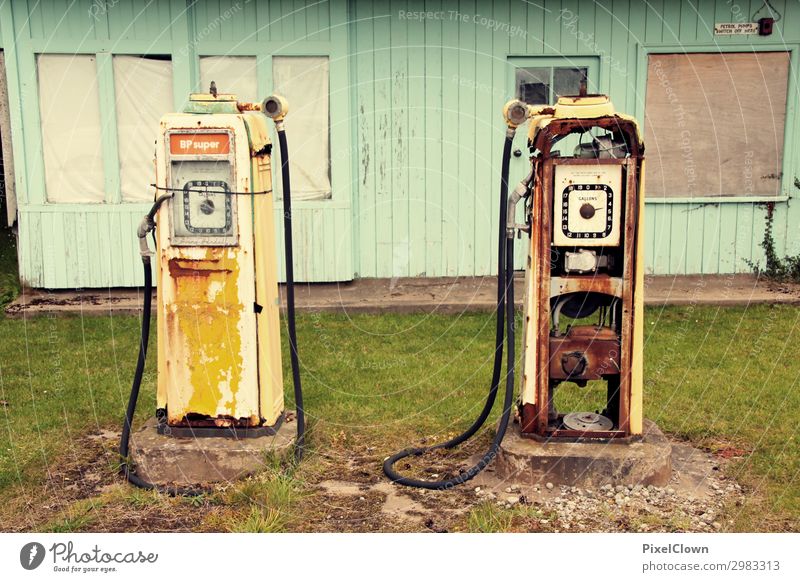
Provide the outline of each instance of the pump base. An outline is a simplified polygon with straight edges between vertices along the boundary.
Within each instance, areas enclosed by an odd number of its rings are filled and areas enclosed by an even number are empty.
[[[132,434],[130,452],[137,474],[147,481],[160,485],[204,485],[232,481],[260,470],[266,463],[268,454],[283,456],[290,453],[294,444],[296,429],[293,414],[276,427],[275,434],[245,438],[212,438],[208,437],[184,438],[173,435],[159,434],[157,419],[150,418],[140,430]]]
[[[275,424],[271,426],[243,427],[181,426],[170,426],[164,421],[158,422],[157,428],[158,434],[180,438],[228,438],[233,439],[252,438],[256,438],[276,435],[285,419],[285,413],[280,416]]]
[[[642,438],[635,441],[614,443],[604,442],[566,442],[560,441],[542,442],[521,436],[519,424],[510,427],[502,443],[495,465],[496,476],[502,479],[525,484],[547,484],[587,487],[598,487],[606,484],[619,485],[648,485],[665,486],[671,477],[671,444],[653,421],[645,420]]]

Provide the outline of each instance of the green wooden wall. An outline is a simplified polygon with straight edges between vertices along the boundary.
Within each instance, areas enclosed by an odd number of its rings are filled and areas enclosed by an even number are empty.
[[[295,204],[297,277],[306,281],[340,281],[360,277],[484,275],[494,273],[499,156],[504,130],[500,110],[512,93],[513,60],[549,63],[588,62],[593,68],[592,88],[610,94],[618,110],[643,118],[647,57],[652,52],[770,50],[789,50],[792,54],[782,196],[772,201],[778,253],[800,252],[795,180],[798,175],[797,62],[800,39],[800,2],[772,0],[783,16],[771,37],[714,37],[714,22],[733,22],[756,11],[762,0],[617,0],[459,1],[221,0],[0,0],[0,39],[6,59],[19,204],[19,244],[21,276],[34,287],[99,287],[140,285],[135,227],[147,205],[120,203],[116,134],[112,123],[103,132],[107,196],[105,204],[50,204],[45,199],[35,57],[40,52],[97,53],[103,116],[113,110],[112,54],[172,54],[175,108],[198,86],[198,57],[206,55],[256,55],[261,93],[271,89],[271,60],[274,55],[329,55],[333,199]],[[647,271],[655,274],[728,273],[749,270],[749,261],[764,260],[760,246],[768,204],[765,199],[651,199],[646,207]],[[443,11],[444,18],[410,19],[406,12]],[[524,176],[524,161],[514,160],[512,181]],[[488,18],[501,25],[492,30]],[[275,210],[279,228],[281,208]]]
[[[371,3],[353,2],[351,45],[359,184],[356,213],[361,243],[356,247],[359,275],[369,277],[491,274],[496,250],[497,181],[504,128],[499,113],[504,102],[512,96],[513,60],[550,66],[560,63],[584,65],[594,57],[600,71],[590,82],[596,90],[610,95],[617,109],[645,120],[644,102],[648,54],[657,52],[783,50],[792,51],[782,195],[778,198],[688,199],[649,200],[646,208],[647,272],[658,274],[723,273],[750,271],[750,262],[763,261],[762,240],[768,202],[774,202],[775,234],[779,253],[800,252],[800,210],[794,198],[800,192],[793,184],[800,171],[794,135],[798,135],[797,51],[800,40],[800,2],[772,2],[784,14],[771,37],[714,37],[714,23],[745,20],[762,5],[761,1],[546,0],[527,2],[498,0],[494,2],[433,0],[413,2],[385,0]],[[527,172],[523,160],[512,161],[512,182]],[[434,17],[420,20],[399,17],[401,12],[434,12]],[[502,28],[493,31],[487,24],[490,18]],[[525,28],[520,33],[502,23]]]
[[[12,116],[15,160],[18,168],[17,193],[20,204],[18,220],[20,275],[25,283],[35,288],[91,288],[141,285],[142,279],[135,229],[149,205],[121,202],[114,116],[113,70],[110,64],[112,54],[171,54],[175,110],[179,110],[190,92],[199,90],[199,57],[207,55],[248,55],[257,56],[259,91],[266,96],[271,90],[272,55],[328,55],[330,59],[331,116],[335,120],[331,128],[331,143],[347,144],[350,140],[346,4],[312,1],[264,2],[233,0],[190,2],[183,0],[44,0],[36,1],[0,0],[0,38],[16,40],[4,43]],[[35,56],[39,53],[88,53],[97,55],[101,113],[103,121],[106,186],[106,201],[101,204],[52,204],[47,201],[45,192]],[[332,171],[333,199],[322,201],[301,201],[293,203],[296,277],[308,281],[352,280],[354,270],[351,231],[351,164],[346,160],[333,163]],[[276,234],[283,239],[281,203],[275,206]],[[153,176],[142,175],[143,188],[152,182]]]

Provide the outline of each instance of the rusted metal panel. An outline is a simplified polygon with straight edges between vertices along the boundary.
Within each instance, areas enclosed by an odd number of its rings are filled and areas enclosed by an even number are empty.
[[[576,326],[569,329],[565,335],[557,337],[551,336],[549,340],[549,379],[577,382],[585,382],[589,380],[599,380],[611,375],[619,374],[620,367],[620,347],[619,336],[611,330],[594,326]]]
[[[550,297],[576,292],[593,292],[618,297],[622,297],[623,289],[623,280],[618,277],[612,277],[605,274],[589,274],[587,275],[577,275],[557,277],[552,277],[550,281]]]

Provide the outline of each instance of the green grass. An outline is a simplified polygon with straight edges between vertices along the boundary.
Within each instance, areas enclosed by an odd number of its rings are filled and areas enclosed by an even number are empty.
[[[5,222],[5,210],[0,204],[0,219],[3,225],[0,229],[0,309],[15,299],[19,294],[21,289],[18,274],[16,246],[16,241],[15,236],[12,231],[4,226]]]
[[[214,496],[209,502],[236,511],[233,521],[219,518],[228,530],[277,531],[299,527],[294,510],[303,503],[302,476],[326,471],[322,453],[335,448],[346,456],[371,447],[381,456],[422,440],[438,441],[463,429],[480,410],[490,375],[494,327],[492,314],[468,314],[460,317],[386,314],[381,316],[360,315],[304,314],[297,320],[306,404],[312,430],[309,455],[297,474],[277,468]],[[800,489],[797,427],[800,422],[800,362],[795,355],[800,341],[800,310],[787,306],[759,306],[747,308],[678,307],[646,310],[645,412],[667,432],[712,449],[733,446],[752,452],[730,466],[729,471],[751,489],[747,504],[738,514],[738,529],[798,529]],[[122,419],[134,365],[139,320],[133,316],[70,318],[0,319],[0,399],[9,403],[0,409],[0,495],[9,496],[35,488],[46,479],[47,470],[78,456],[81,436],[93,430],[118,427]],[[154,358],[149,360],[138,413],[139,422],[154,412]],[[593,390],[570,387],[558,395],[563,406],[581,406]],[[470,518],[476,530],[504,529],[488,511]],[[288,407],[292,407],[287,341],[283,341]],[[130,503],[149,503],[147,495]]]

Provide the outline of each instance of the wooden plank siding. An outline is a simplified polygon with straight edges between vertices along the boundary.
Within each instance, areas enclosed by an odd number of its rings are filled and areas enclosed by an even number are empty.
[[[351,170],[349,164],[350,136],[350,114],[347,4],[315,0],[272,2],[249,0],[190,1],[180,0],[135,0],[117,3],[110,0],[45,0],[34,2],[3,0],[0,4],[3,37],[17,39],[6,55],[13,59],[8,68],[12,101],[15,156],[20,174],[17,180],[20,203],[18,221],[20,276],[27,286],[49,288],[85,288],[139,286],[143,282],[134,230],[149,205],[120,202],[115,123],[103,123],[107,198],[104,204],[49,204],[45,191],[35,58],[38,53],[97,53],[101,92],[101,117],[114,120],[113,75],[110,64],[112,54],[170,54],[173,66],[173,90],[176,110],[182,109],[189,92],[205,89],[198,86],[200,55],[253,55],[259,59],[259,88],[266,94],[271,88],[272,55],[324,55],[330,57],[330,82],[331,142],[337,146],[331,171],[334,193],[331,200],[295,202],[293,207],[296,267],[296,278],[301,281],[339,281],[353,279]],[[282,208],[279,200],[274,211],[278,237],[282,241]],[[282,244],[278,250],[280,272],[283,279]],[[143,188],[153,181],[153,177],[142,175]],[[286,121],[291,148],[291,117]]]
[[[295,203],[296,274],[301,281],[344,281],[359,277],[485,276],[495,272],[500,151],[505,129],[499,112],[512,94],[513,58],[596,63],[597,74],[590,84],[610,95],[618,110],[644,119],[648,55],[653,53],[779,50],[791,52],[782,190],[772,205],[778,254],[800,253],[798,190],[793,184],[800,173],[797,70],[800,41],[800,4],[794,1],[772,0],[783,15],[771,37],[714,37],[714,23],[749,19],[761,0],[649,0],[537,0],[379,0],[371,3],[352,0],[133,0],[119,3],[108,0],[0,0],[0,32],[6,61],[19,208],[19,255],[21,276],[27,285],[52,288],[133,286],[141,284],[134,230],[147,205],[120,203],[113,155],[106,160],[106,204],[48,204],[45,192],[35,57],[40,52],[98,53],[102,87],[113,92],[109,54],[171,54],[175,108],[181,108],[189,92],[199,90],[199,57],[207,55],[256,55],[259,92],[270,92],[273,55],[327,55],[330,59],[330,103],[332,200]],[[647,273],[676,274],[745,272],[763,259],[762,240],[767,210],[764,199],[732,198],[721,200],[649,199],[645,211]],[[276,206],[277,237],[282,237],[282,210]],[[107,127],[103,141],[113,145],[117,132]],[[114,108],[111,94],[103,94],[101,108]],[[522,177],[516,164],[512,185]],[[291,148],[291,113],[287,123]]]
[[[353,79],[359,116],[356,133],[359,177],[358,205],[377,212],[360,212],[359,277],[484,275],[494,273],[499,154],[504,128],[498,112],[510,95],[508,57],[557,57],[566,62],[592,56],[600,58],[598,90],[610,94],[618,110],[643,117],[648,53],[655,52],[699,51],[788,50],[792,52],[788,113],[797,108],[797,44],[800,39],[800,5],[774,4],[784,15],[772,37],[713,37],[714,22],[733,22],[756,9],[747,2],[639,2],[632,0],[512,2],[422,1],[377,2],[368,8],[355,1],[353,30],[357,45]],[[762,240],[767,208],[762,200],[730,199],[711,201],[670,199],[646,204],[647,251],[646,266],[648,273],[668,274],[749,272],[752,263],[763,262]],[[780,253],[800,252],[800,238],[796,227],[799,210],[788,198],[797,195],[792,176],[799,175],[793,140],[798,128],[797,117],[787,116],[783,192],[775,203],[775,232]],[[383,173],[396,168],[409,148],[417,149],[417,135],[424,135],[424,168],[408,167],[424,183],[413,182],[395,174],[388,180]],[[413,77],[397,64],[414,63],[425,69],[425,92],[415,91]],[[424,37],[425,63],[416,63],[419,35]],[[493,19],[501,29],[492,30],[484,19]],[[411,257],[399,262],[407,251],[411,240]],[[425,248],[423,261],[414,254]],[[423,115],[408,115],[408,111],[421,111]],[[511,175],[512,184],[523,176]],[[409,103],[396,99],[399,92]],[[512,26],[522,26],[519,35]]]

